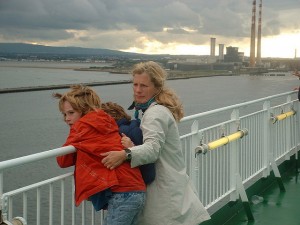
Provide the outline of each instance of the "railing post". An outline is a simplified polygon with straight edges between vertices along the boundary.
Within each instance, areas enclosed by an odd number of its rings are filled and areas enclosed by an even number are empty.
[[[296,162],[296,170],[298,173],[298,154],[300,142],[300,136],[299,138],[300,132],[300,105],[299,101],[297,101],[297,105],[296,122],[296,133],[297,131],[295,138],[296,136],[296,152],[295,156]]]
[[[238,172],[237,154],[237,150],[236,146],[233,145],[235,144],[231,144],[230,155],[230,186],[231,190],[234,190],[230,197],[230,201],[236,201],[238,198],[238,192],[236,184],[237,183],[236,178],[237,178],[236,175]],[[230,125],[230,133],[232,133],[236,132],[237,129],[236,122],[237,121],[239,117],[239,113],[238,109],[234,109],[231,115],[231,120],[233,121]]]
[[[72,225],[75,225],[76,224],[75,209],[75,200],[73,196],[71,199],[71,201],[72,205],[71,203],[72,211]],[[73,176],[72,181],[72,196],[76,195],[75,194],[75,181]]]
[[[232,163],[231,170],[231,175],[233,184],[235,187],[236,192],[235,196],[237,200],[238,195],[236,194],[239,194],[246,214],[249,221],[250,220],[254,220],[254,217],[251,210],[250,205],[243,183],[241,176],[238,169],[239,169],[238,154],[241,153],[237,150],[240,145],[240,139],[233,142],[231,144],[231,149],[230,147],[231,153],[231,165]],[[238,130],[240,126],[239,115],[239,111],[238,109],[234,109],[231,115],[231,118],[232,122],[230,125],[230,133],[234,133]]]
[[[3,224],[1,223],[8,220],[8,215],[7,200],[6,196],[4,199],[3,196],[3,191],[4,187],[3,178],[3,171],[0,171],[0,224]]]
[[[198,181],[199,173],[199,166],[197,163],[197,158],[195,154],[192,153],[194,153],[194,149],[198,146],[200,142],[199,133],[198,134],[199,128],[198,121],[195,120],[192,125],[191,128],[192,137],[191,140],[191,151],[189,155],[190,155],[191,169],[192,174],[191,175],[191,179],[197,191],[199,190],[199,183],[195,181]]]
[[[274,152],[275,147],[274,146],[274,140],[273,142],[271,141],[276,139],[276,138],[274,134],[275,126],[274,124],[271,124],[271,121],[269,117],[269,122],[271,127],[270,132],[270,143],[269,158],[269,162],[273,171],[275,177],[280,189],[280,191],[285,191],[285,188],[277,165],[275,159],[276,158]]]
[[[272,111],[271,113],[270,101],[265,101],[263,105],[264,112],[263,131],[263,142],[264,140],[263,149],[263,165],[265,168],[263,171],[263,177],[265,178],[270,175],[270,159],[271,153],[270,139],[271,125],[270,121],[271,115]]]
[[[291,127],[291,118],[290,118],[286,120],[285,125],[285,131],[286,129],[285,136],[286,143],[285,147],[285,151],[290,151],[292,144]],[[288,105],[286,105],[285,110],[286,111],[290,111],[292,108],[292,103],[291,95],[288,95],[287,97],[287,101]],[[290,160],[290,154],[285,154],[285,160]]]
[[[3,192],[3,172],[0,172],[0,223],[2,223],[4,221],[2,213],[3,204],[2,200]]]
[[[64,225],[65,208],[65,179],[62,179],[61,182],[61,187],[60,185],[61,191],[61,203],[60,201],[61,205],[61,225]]]

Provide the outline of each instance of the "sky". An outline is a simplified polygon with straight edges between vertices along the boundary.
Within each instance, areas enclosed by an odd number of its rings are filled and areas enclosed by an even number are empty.
[[[238,47],[240,52],[244,52],[245,56],[250,56],[250,40],[252,9],[252,0],[135,0],[0,0],[0,43],[27,43],[51,46],[71,46],[91,48],[100,48],[150,54],[193,55],[210,55],[210,37],[216,38],[216,55],[218,55],[218,44],[224,44],[226,54],[226,46]],[[292,58],[300,56],[300,0],[262,0],[262,41],[261,53],[262,57],[273,57]],[[256,0],[257,8],[256,18],[258,18],[258,7],[260,0]]]

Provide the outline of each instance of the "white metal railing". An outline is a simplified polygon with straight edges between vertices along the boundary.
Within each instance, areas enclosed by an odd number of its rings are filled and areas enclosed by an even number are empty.
[[[234,201],[241,197],[242,201],[248,201],[245,190],[261,178],[269,176],[272,169],[276,177],[280,177],[277,166],[297,152],[299,144],[299,113],[300,107],[295,91],[293,91],[217,109],[185,117],[179,124],[183,151],[188,173],[191,177],[199,194],[200,199],[211,215],[230,201]],[[1,162],[0,163],[0,210],[2,210],[3,220],[10,220],[16,216],[20,216],[27,220],[29,224],[65,224],[88,224],[102,224],[103,212],[95,213],[91,204],[86,201],[79,208],[74,207],[73,191],[74,183],[71,172],[55,177],[50,178],[25,186],[11,190],[5,192],[4,174],[15,167],[30,163],[35,163],[44,159],[51,158],[76,151],[72,146],[69,146]],[[224,143],[219,145],[220,139],[239,132],[247,130],[247,134]],[[199,149],[214,142],[214,150],[208,149],[207,154],[199,153]],[[26,171],[22,171],[26,177]]]
[[[299,147],[299,112],[299,102],[295,92],[288,92],[247,102],[213,110],[186,117],[181,122],[181,126],[186,127],[184,123],[192,124],[190,133],[182,135],[182,140],[185,151],[188,172],[194,180],[200,198],[208,211],[212,214],[229,202],[237,200],[240,195],[242,201],[248,201],[245,190],[261,178],[269,176],[272,169],[276,177],[280,177],[277,166],[297,152]],[[247,130],[247,135],[239,139],[210,151],[205,154],[195,154],[201,149],[214,141],[239,131],[240,130]],[[274,123],[274,118],[279,115],[280,120]]]

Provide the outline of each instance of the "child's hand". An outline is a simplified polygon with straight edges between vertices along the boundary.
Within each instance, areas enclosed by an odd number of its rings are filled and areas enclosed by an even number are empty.
[[[134,144],[129,137],[128,137],[123,133],[121,134],[122,136],[121,142],[124,148],[129,148],[134,146]]]

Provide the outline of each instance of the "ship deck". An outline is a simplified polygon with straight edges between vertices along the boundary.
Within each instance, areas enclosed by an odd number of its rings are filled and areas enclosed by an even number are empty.
[[[256,201],[256,203],[251,205],[251,209],[254,217],[254,221],[248,221],[244,210],[241,211],[232,218],[232,219],[225,223],[225,225],[287,225],[300,225],[299,202],[300,204],[300,184],[298,180],[299,173],[299,169],[290,171],[283,177],[283,181],[285,189],[285,192],[281,192],[276,181],[268,188],[263,192],[257,195],[264,198],[262,201]]]

